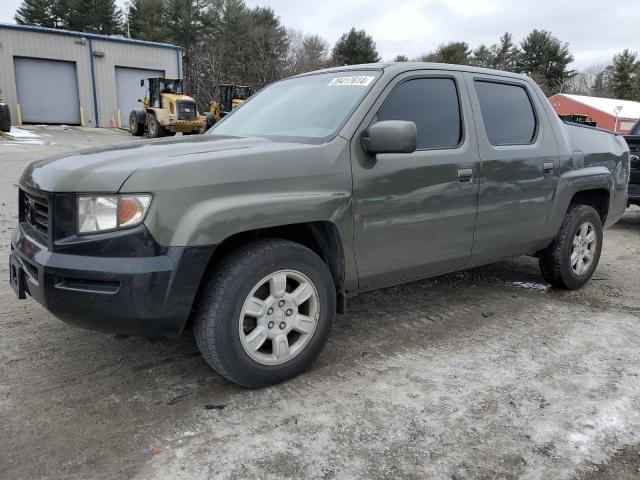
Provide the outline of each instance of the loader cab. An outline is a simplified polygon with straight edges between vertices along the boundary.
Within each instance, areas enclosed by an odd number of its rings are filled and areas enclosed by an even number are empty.
[[[183,84],[181,79],[172,79],[161,77],[156,77],[154,78],[148,78],[148,98],[150,108],[161,108],[161,98],[162,94],[166,94],[183,95]],[[144,86],[144,80],[141,80],[141,86]]]
[[[240,105],[250,97],[253,93],[253,88],[245,85],[227,84],[220,84],[220,109],[223,116],[229,113],[235,108]]]

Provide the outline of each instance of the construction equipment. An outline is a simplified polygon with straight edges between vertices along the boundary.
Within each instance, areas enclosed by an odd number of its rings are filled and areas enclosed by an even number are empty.
[[[0,89],[0,131],[5,132],[10,132],[11,128],[11,118],[9,106],[3,103],[2,102],[2,92]]]
[[[218,121],[233,110],[244,103],[253,93],[253,88],[245,85],[231,84],[219,84],[219,100],[210,102],[208,106],[209,113],[213,115],[216,121]]]
[[[215,123],[214,116],[208,112],[203,115],[198,113],[195,101],[190,97],[184,94],[182,80],[159,77],[147,79],[148,87],[144,100],[138,100],[143,104],[143,108],[134,110],[130,113],[129,122],[130,133],[135,136],[142,136],[146,130],[150,138],[172,136],[179,132],[185,135],[203,133]],[[144,86],[145,80],[141,80],[141,86]]]

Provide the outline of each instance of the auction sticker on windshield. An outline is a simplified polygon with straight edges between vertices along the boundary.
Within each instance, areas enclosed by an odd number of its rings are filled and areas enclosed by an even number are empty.
[[[330,87],[335,86],[360,86],[365,87],[369,85],[374,80],[375,76],[347,76],[343,77],[338,77],[334,78],[326,85]]]

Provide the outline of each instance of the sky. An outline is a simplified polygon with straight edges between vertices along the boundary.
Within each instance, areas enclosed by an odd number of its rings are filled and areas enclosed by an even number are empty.
[[[566,0],[326,0],[245,0],[248,6],[269,6],[274,10],[286,27],[322,36],[333,45],[340,35],[353,27],[366,30],[374,39],[383,60],[391,60],[399,54],[415,57],[435,49],[439,44],[451,41],[466,41],[473,49],[482,43],[489,45],[495,43],[503,32],[510,31],[518,42],[535,28],[549,30],[563,41],[568,42],[575,59],[572,68],[581,69],[593,64],[611,62],[613,55],[627,48],[634,50],[640,49],[637,20],[640,16],[640,1]],[[0,0],[0,22],[14,23],[13,16],[21,0]],[[116,0],[121,7],[126,5],[126,0]]]

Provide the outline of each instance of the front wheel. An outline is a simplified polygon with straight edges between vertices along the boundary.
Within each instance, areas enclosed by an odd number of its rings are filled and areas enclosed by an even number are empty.
[[[553,241],[541,254],[539,260],[540,268],[544,279],[551,284],[562,289],[572,290],[580,288],[590,279],[598,264],[601,253],[603,238],[603,228],[599,214],[592,207],[585,205],[572,205],[565,216],[559,233]]]
[[[225,378],[246,387],[262,387],[294,377],[307,369],[318,356],[326,343],[335,314],[336,301],[334,284],[327,266],[314,252],[299,244],[283,240],[270,239],[258,241],[244,246],[225,257],[204,283],[195,315],[194,331],[197,345],[207,363]]]
[[[159,122],[154,114],[150,114],[148,117],[148,132],[150,138],[157,138],[166,136],[166,131]]]

